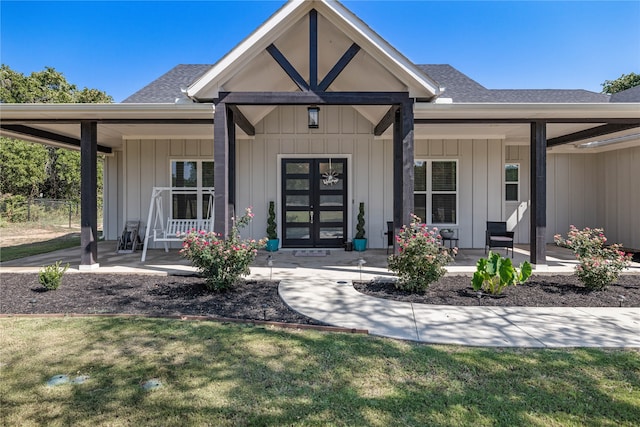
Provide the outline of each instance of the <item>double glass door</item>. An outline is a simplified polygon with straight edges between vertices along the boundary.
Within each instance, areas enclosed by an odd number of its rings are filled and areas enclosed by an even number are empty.
[[[342,247],[346,239],[347,213],[347,166],[345,158],[333,159],[324,158],[320,159],[282,159],[282,213],[283,247]]]

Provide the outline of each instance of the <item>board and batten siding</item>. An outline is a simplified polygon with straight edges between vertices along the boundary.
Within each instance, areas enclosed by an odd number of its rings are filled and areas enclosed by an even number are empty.
[[[121,192],[123,203],[123,221],[132,220],[140,220],[144,230],[148,227],[147,220],[152,187],[167,187],[171,185],[170,174],[170,160],[213,160],[213,140],[175,140],[143,139],[141,140],[124,140],[124,184]],[[169,214],[170,202],[169,197],[164,197],[163,204],[165,221]],[[163,247],[161,243],[152,243],[152,238],[149,242],[150,247],[158,248]],[[120,229],[118,233],[122,231],[123,224],[120,224]],[[172,248],[180,245],[172,243]]]
[[[626,247],[632,249],[640,249],[640,190],[636,187],[640,177],[640,146],[600,153],[570,154],[548,154],[548,211],[547,240],[552,243],[554,234],[566,234],[571,224],[577,227],[603,228],[609,242],[621,243]]]

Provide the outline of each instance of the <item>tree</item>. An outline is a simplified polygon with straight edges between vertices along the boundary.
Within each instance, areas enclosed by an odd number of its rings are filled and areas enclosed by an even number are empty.
[[[603,88],[601,92],[607,94],[611,94],[623,91],[629,89],[633,87],[640,86],[640,75],[632,72],[628,74],[622,74],[618,79],[612,80],[606,80],[601,85]]]
[[[77,151],[41,145],[8,138],[0,138],[0,193],[18,194],[28,197],[34,197],[40,194],[47,198],[79,200],[80,191],[80,155]],[[113,98],[101,90],[86,88],[79,90],[76,85],[67,82],[63,74],[50,67],[46,67],[43,71],[35,72],[28,76],[13,70],[3,63],[0,67],[0,103],[113,103]],[[99,159],[98,168],[99,188],[101,188],[102,159]]]

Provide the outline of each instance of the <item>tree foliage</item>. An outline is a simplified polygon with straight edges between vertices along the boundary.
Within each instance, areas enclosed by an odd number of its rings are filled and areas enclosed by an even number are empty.
[[[0,194],[11,194],[32,197],[42,196],[48,198],[78,200],[80,196],[80,155],[78,151],[32,143],[3,137],[0,141]],[[32,73],[28,76],[13,70],[3,63],[0,67],[0,103],[113,103],[113,98],[101,90],[86,88],[79,90],[76,85],[69,83],[63,74],[48,66],[42,71]],[[98,163],[98,187],[102,188],[102,158]]]
[[[601,85],[603,88],[601,92],[607,94],[611,94],[623,91],[629,89],[633,87],[640,86],[640,75],[632,72],[628,74],[622,74],[618,79],[612,80],[606,80]]]

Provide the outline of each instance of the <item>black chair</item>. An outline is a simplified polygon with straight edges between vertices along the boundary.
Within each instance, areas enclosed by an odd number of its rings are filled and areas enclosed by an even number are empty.
[[[507,256],[510,247],[512,254],[512,259],[514,255],[513,251],[514,237],[514,232],[508,231],[507,230],[506,222],[499,222],[487,221],[485,249],[485,255],[488,247],[490,249],[495,247],[500,248],[506,248],[506,252]]]
[[[387,255],[389,252],[389,247],[393,248],[394,244],[394,229],[393,225],[394,225],[392,221],[388,221],[387,224],[387,231],[384,233],[387,237]]]

